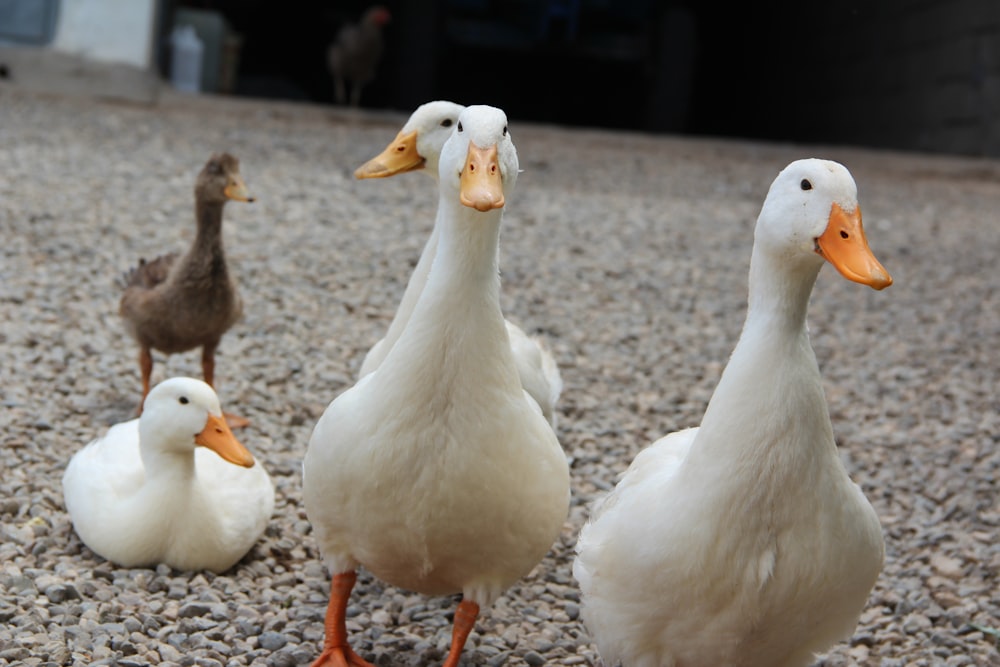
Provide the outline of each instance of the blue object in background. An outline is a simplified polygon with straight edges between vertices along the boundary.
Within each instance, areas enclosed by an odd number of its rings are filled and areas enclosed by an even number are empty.
[[[0,43],[6,42],[35,45],[45,45],[51,42],[54,36],[60,0],[0,0]]]

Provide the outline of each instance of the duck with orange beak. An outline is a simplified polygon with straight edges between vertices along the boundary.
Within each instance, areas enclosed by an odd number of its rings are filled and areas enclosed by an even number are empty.
[[[357,179],[383,178],[416,171],[438,178],[438,166],[442,148],[455,129],[459,115],[465,107],[452,102],[439,100],[423,104],[414,111],[397,135],[380,154],[369,160],[354,172]],[[557,420],[557,405],[563,383],[556,360],[543,338],[527,333],[515,323],[505,318],[505,324],[522,385],[537,403],[548,421],[555,427]],[[360,368],[359,377],[363,377],[377,369],[401,334],[426,283],[429,270],[437,249],[439,227],[435,225],[410,278],[403,296],[383,338],[376,342],[367,353]]]
[[[499,235],[502,217],[518,172],[517,157],[502,110],[477,105],[464,110],[441,153],[439,168],[438,248],[423,289],[404,330],[380,366],[334,400],[315,427],[303,465],[304,497],[308,516],[332,578],[324,648],[313,667],[369,664],[349,647],[346,625],[346,609],[359,565],[393,585],[430,595],[463,594],[453,624],[452,643],[444,667],[457,667],[466,640],[480,612],[543,559],[562,528],[569,506],[568,464],[551,427],[521,385],[499,303]]]
[[[145,409],[139,418],[112,426],[103,437],[96,439],[73,456],[63,476],[64,500],[77,533],[90,550],[123,567],[150,567],[162,563],[180,570],[226,572],[252,548],[264,531],[274,508],[274,490],[267,472],[229,429],[215,392],[203,381],[190,378],[173,378],[156,385],[147,397]]]
[[[230,274],[224,251],[222,235],[223,209],[228,200],[253,202],[240,173],[238,159],[227,153],[212,155],[198,176],[195,187],[196,236],[186,255],[167,254],[148,262],[143,260],[126,274],[119,310],[127,331],[138,342],[142,392],[138,410],[141,415],[144,400],[149,392],[153,367],[152,349],[171,355],[201,347],[203,379],[211,386],[215,386],[215,353],[223,335],[242,317],[243,305]],[[226,415],[233,428],[247,426],[247,419],[233,415]]]
[[[881,290],[893,280],[871,252],[862,227],[855,182],[846,168],[835,162],[811,159],[792,162],[773,181],[758,218],[750,264],[748,310],[742,333],[710,401],[700,426],[669,434],[640,451],[614,490],[595,507],[579,538],[573,572],[582,589],[582,616],[606,664],[767,667],[806,667],[815,654],[852,633],[883,564],[884,546],[879,518],[859,487],[850,479],[840,459],[818,369],[806,327],[807,303],[820,270],[827,260],[847,279]]]

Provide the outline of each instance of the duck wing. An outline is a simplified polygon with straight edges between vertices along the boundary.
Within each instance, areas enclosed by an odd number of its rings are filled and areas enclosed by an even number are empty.
[[[604,497],[596,502],[593,508],[590,523],[596,523],[603,514],[616,506],[621,498],[630,494],[653,478],[664,480],[673,477],[690,450],[698,431],[697,426],[666,434],[639,452],[630,465],[621,475],[616,487]]]
[[[145,476],[139,448],[138,418],[112,426],[104,436],[96,439],[73,455],[63,476],[64,499],[74,523],[78,525],[82,522],[88,527],[93,522],[100,523],[104,518],[104,511],[134,494],[144,484]]]
[[[556,362],[546,344],[541,338],[529,335],[516,325],[509,321],[505,321],[508,335],[522,385],[540,407],[545,418],[554,428],[557,423],[556,405],[562,390],[563,382]]]
[[[158,257],[148,262],[142,257],[137,265],[123,274],[121,284],[123,288],[138,287],[145,289],[151,289],[165,281],[175,263],[178,256],[177,253],[169,253]]]

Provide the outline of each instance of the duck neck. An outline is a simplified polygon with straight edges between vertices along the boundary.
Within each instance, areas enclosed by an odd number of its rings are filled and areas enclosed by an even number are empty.
[[[194,451],[190,450],[145,446],[162,436],[163,428],[143,427],[140,421],[140,453],[144,468],[147,483],[165,482],[176,486],[179,483],[188,483],[194,480],[196,476]]]
[[[437,248],[440,226],[436,224],[424,247],[417,264],[412,273],[398,307],[396,313],[387,330],[383,345],[386,353],[399,338],[411,318],[414,308],[426,286],[430,268],[437,253]]]
[[[224,202],[213,202],[205,201],[199,197],[196,201],[195,209],[197,224],[197,233],[188,255],[189,263],[200,267],[204,267],[213,275],[226,275],[226,266],[222,236],[222,227]]]
[[[751,257],[748,286],[748,310],[744,328],[751,326],[769,330],[771,336],[778,338],[793,337],[805,332],[809,299],[821,266],[821,262],[802,261],[796,264],[791,264],[770,255],[756,243]]]
[[[513,391],[520,391],[520,385],[499,302],[500,281],[498,267],[499,234],[502,214],[501,209],[484,213],[441,199],[436,225],[438,245],[423,289],[408,323],[380,369],[391,366],[396,368],[391,375],[401,372],[424,378],[434,377],[438,387],[464,381],[493,386],[501,385]],[[406,363],[392,361],[396,355]]]
[[[793,484],[808,484],[813,478],[818,457],[836,455],[821,379],[805,326],[808,301],[821,263],[806,261],[795,267],[769,257],[755,248],[751,261],[747,317],[739,340],[706,410],[691,458],[707,468],[717,468],[714,462],[728,461],[747,472],[741,476],[754,490],[749,495]]]
[[[451,206],[451,215],[439,214],[435,227],[438,237],[438,245],[427,279],[431,294],[436,294],[450,301],[470,301],[495,305],[499,314],[499,288],[500,284],[498,263],[499,239],[502,209],[482,213],[465,206]],[[440,201],[439,212],[445,209],[445,201]]]

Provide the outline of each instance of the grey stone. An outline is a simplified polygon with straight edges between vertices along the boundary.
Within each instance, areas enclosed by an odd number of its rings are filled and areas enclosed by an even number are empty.
[[[200,602],[189,602],[181,607],[178,613],[178,618],[190,618],[208,615],[212,609],[212,605]]]
[[[290,652],[280,651],[269,656],[266,661],[268,667],[295,667],[299,663]]]
[[[529,651],[524,656],[525,663],[532,667],[540,667],[545,664],[546,660],[542,655],[535,651]]]
[[[276,651],[287,645],[287,640],[284,635],[276,632],[264,632],[259,636],[258,641],[260,646],[270,651]]]

